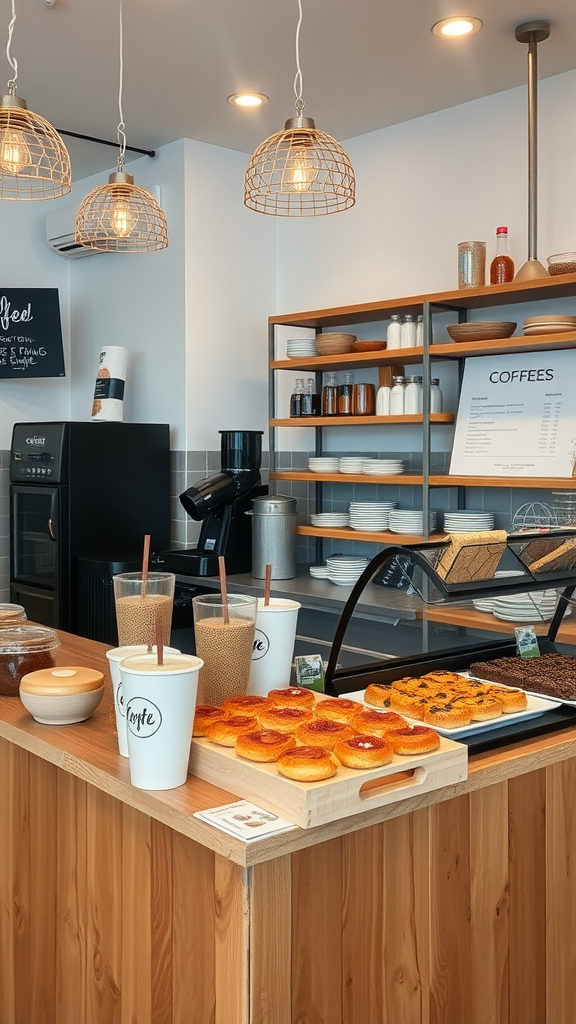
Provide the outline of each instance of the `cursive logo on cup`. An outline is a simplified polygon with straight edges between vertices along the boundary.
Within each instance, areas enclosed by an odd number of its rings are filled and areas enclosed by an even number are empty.
[[[127,725],[132,734],[140,738],[147,738],[152,736],[157,732],[161,725],[162,721],[162,716],[159,708],[152,702],[144,698],[138,697],[134,697],[128,703],[126,710]]]
[[[122,683],[120,682],[116,690],[116,705],[119,713],[122,717],[126,717],[126,712],[124,700],[122,687]]]
[[[256,628],[253,644],[252,661],[260,660],[267,654],[270,646],[269,638],[267,636],[262,630]]]

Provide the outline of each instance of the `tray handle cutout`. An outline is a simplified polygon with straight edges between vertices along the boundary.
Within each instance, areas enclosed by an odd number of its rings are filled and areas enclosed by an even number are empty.
[[[377,798],[402,789],[422,785],[426,779],[428,773],[425,767],[421,766],[412,769],[401,771],[368,781],[359,788],[359,798],[365,801]]]

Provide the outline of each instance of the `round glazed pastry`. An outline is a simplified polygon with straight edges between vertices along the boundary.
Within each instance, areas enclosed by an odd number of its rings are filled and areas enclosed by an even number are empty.
[[[361,769],[380,767],[391,761],[394,753],[393,747],[389,740],[378,736],[365,734],[353,736],[338,741],[334,749],[334,754],[343,765],[350,768]]]
[[[193,736],[197,737],[206,735],[206,728],[215,721],[225,716],[222,708],[210,705],[201,705],[196,707],[193,725]]]
[[[493,719],[503,714],[503,703],[494,695],[489,694],[480,696],[472,696],[467,695],[460,698],[458,701],[470,710],[473,721],[483,721]]]
[[[415,685],[418,681],[417,677],[406,676],[391,682],[391,688],[397,690],[407,692],[412,692]],[[377,685],[384,685],[382,684],[374,684]]]
[[[277,761],[279,756],[296,745],[294,737],[275,730],[257,729],[250,729],[240,733],[235,744],[235,750],[241,756],[249,760],[268,763]]]
[[[415,726],[413,727],[407,727],[395,730],[389,734],[389,739],[395,753],[402,755],[408,755],[424,753],[429,753],[439,748],[440,744],[440,738],[434,730],[426,726]]]
[[[269,699],[261,696],[241,696],[226,698],[223,702],[222,707],[227,714],[236,715],[246,715],[251,717],[259,715],[259,713],[267,708],[271,707],[271,703]]]
[[[379,707],[390,707],[391,695],[391,687],[386,684],[374,683],[367,686],[364,695],[364,699],[367,704]]]
[[[469,725],[471,721],[471,714],[469,709],[462,703],[458,703],[446,702],[439,704],[432,702],[423,715],[423,721],[429,725],[436,726],[443,728],[458,728]]]
[[[407,725],[406,720],[401,716],[394,712],[381,712],[367,709],[355,716],[351,725],[355,733],[373,735],[384,737],[392,729],[403,727]]]
[[[295,733],[298,728],[305,723],[312,720],[313,715],[310,709],[299,707],[278,707],[272,706],[261,713],[258,717],[260,724],[263,728],[276,730],[286,733]]]
[[[251,730],[249,729],[258,728],[258,722],[256,718],[242,715],[224,715],[207,726],[205,734],[210,741],[220,745],[231,747],[235,746],[236,741],[241,732]]]
[[[449,684],[469,684],[469,679],[461,674],[440,670],[429,672],[421,678],[434,681],[441,685],[441,686]]]
[[[514,713],[526,710],[527,704],[527,700],[526,693],[521,689],[505,687],[492,687],[489,692],[491,696],[495,696],[502,704],[504,714]]]
[[[315,710],[317,719],[328,719],[334,721],[348,723],[358,712],[362,706],[356,701],[343,698],[330,698],[318,702]]]
[[[411,709],[418,697],[414,692],[405,692],[392,689],[390,699],[390,706],[392,710],[411,716]]]
[[[280,773],[289,778],[302,782],[313,782],[328,779],[335,775],[339,764],[333,754],[322,747],[316,746],[298,746],[281,755],[277,763]]]
[[[337,742],[352,735],[352,730],[348,724],[327,719],[316,719],[303,724],[298,728],[295,735],[299,742],[305,745],[316,745],[332,751]]]
[[[315,703],[315,699],[313,691],[300,687],[287,687],[285,688],[272,690],[268,693],[268,697],[274,706],[287,707],[313,708]]]

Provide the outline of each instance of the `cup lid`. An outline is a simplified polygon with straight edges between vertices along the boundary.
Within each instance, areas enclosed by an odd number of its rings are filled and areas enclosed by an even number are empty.
[[[47,627],[24,625],[17,626],[8,626],[0,628],[0,654],[15,654],[51,650],[61,644],[56,631]]]
[[[57,696],[81,694],[99,689],[103,685],[104,677],[102,672],[90,668],[79,666],[57,666],[59,667],[41,669],[24,675],[20,683],[20,689],[26,693]]]
[[[297,505],[297,499],[288,496],[275,495],[252,499],[253,512],[257,514],[280,515],[284,515],[296,513]]]

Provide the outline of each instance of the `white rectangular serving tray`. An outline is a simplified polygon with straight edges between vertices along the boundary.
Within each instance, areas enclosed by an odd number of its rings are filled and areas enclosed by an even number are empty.
[[[468,747],[441,736],[439,749],[431,753],[410,757],[394,755],[393,761],[382,767],[364,771],[340,766],[336,775],[330,779],[314,783],[300,783],[280,775],[275,764],[263,764],[246,760],[238,756],[234,749],[216,745],[204,738],[192,738],[189,772],[201,779],[280,814],[302,828],[310,828],[441,788],[467,779]]]

